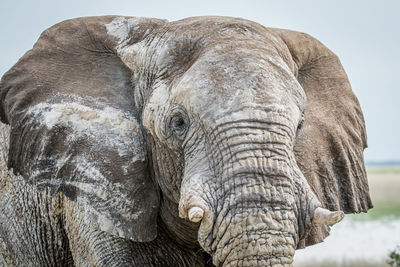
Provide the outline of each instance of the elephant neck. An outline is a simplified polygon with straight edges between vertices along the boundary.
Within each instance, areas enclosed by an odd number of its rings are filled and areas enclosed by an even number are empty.
[[[192,223],[187,220],[179,218],[178,208],[178,204],[173,202],[166,197],[162,197],[161,202],[161,206],[160,213],[161,223],[165,225],[166,230],[169,236],[173,239],[180,245],[187,248],[194,249],[200,249],[197,236],[198,234],[199,224]]]

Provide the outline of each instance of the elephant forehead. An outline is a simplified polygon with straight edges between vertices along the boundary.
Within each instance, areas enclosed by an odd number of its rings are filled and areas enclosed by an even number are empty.
[[[195,17],[172,22],[160,21],[163,25],[156,29],[149,29],[142,35],[146,36],[139,42],[132,42],[131,30],[139,24],[148,23],[148,19],[142,18],[132,18],[116,17],[112,22],[106,25],[108,35],[117,40],[116,50],[126,65],[133,71],[138,71],[137,68],[155,67],[158,76],[178,76],[181,72],[186,70],[204,51],[210,50],[215,50],[219,44],[226,43],[230,44],[226,47],[227,52],[234,47],[263,47],[267,46],[276,47],[283,47],[285,46],[281,39],[266,28],[254,22],[242,19],[225,17]],[[289,51],[281,51],[282,55]]]
[[[258,50],[243,48],[227,51],[223,46],[222,48],[211,51],[199,59],[182,77],[176,86],[171,87],[171,94],[176,97],[178,101],[182,101],[185,106],[197,107],[200,110],[209,110],[224,109],[228,111],[240,107],[247,108],[261,106],[265,108],[268,106],[273,110],[280,110],[288,115],[297,114],[304,109],[305,101],[305,95],[300,85],[285,62],[277,53],[261,49]],[[261,51],[265,54],[256,53]]]

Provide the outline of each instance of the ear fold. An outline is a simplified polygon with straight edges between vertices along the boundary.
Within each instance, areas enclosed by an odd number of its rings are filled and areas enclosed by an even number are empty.
[[[117,17],[94,17],[69,20],[54,26],[43,33],[35,45],[3,78],[0,85],[0,117],[3,122],[11,124],[9,159],[8,165],[40,190],[49,186],[54,194],[60,190],[70,199],[77,202],[77,205],[85,215],[86,223],[97,224],[103,230],[136,241],[150,241],[156,237],[156,225],[158,202],[158,192],[148,170],[147,153],[141,125],[138,118],[130,79],[131,73],[118,56],[117,47],[134,43],[143,39],[150,32],[165,22],[160,20]]]
[[[299,134],[294,148],[297,162],[304,175],[324,207],[330,210],[341,210],[347,213],[353,213],[366,212],[372,206],[368,190],[368,184],[363,159],[363,150],[366,146],[366,134],[363,116],[358,101],[352,91],[346,74],[337,56],[318,41],[310,36],[302,33],[285,30],[276,30],[289,49],[296,66],[298,74],[298,80],[307,95],[307,104],[305,112],[305,121],[303,129]],[[310,233],[299,246],[310,245],[321,241],[328,233],[327,229],[315,225]]]

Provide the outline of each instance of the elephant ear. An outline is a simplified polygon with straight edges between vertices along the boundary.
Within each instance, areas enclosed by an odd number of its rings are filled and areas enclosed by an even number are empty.
[[[49,189],[54,194],[60,191],[76,204],[84,215],[86,223],[92,224],[109,233],[136,241],[151,241],[157,236],[156,224],[159,201],[157,188],[153,181],[148,168],[147,154],[142,127],[138,117],[131,81],[131,74],[120,58],[118,49],[125,45],[133,44],[143,39],[154,29],[166,23],[162,20],[108,16],[73,19],[56,25],[45,31],[31,50],[25,54],[13,68],[3,76],[0,86],[0,120],[11,125],[9,157],[8,166],[40,190]]]
[[[330,210],[341,210],[347,213],[353,213],[366,212],[372,206],[368,190],[367,178],[363,158],[363,151],[366,146],[366,131],[362,112],[357,99],[353,93],[346,74],[337,56],[317,40],[306,34],[287,30],[276,30],[289,49],[294,62],[297,78],[306,93],[307,99],[304,125],[297,138],[294,149],[297,163],[311,187],[324,207]],[[302,247],[322,241],[328,234],[329,228],[314,224],[311,231],[298,247]]]

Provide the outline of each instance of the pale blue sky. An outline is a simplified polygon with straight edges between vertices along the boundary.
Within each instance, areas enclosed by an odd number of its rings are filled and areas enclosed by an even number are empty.
[[[306,32],[319,39],[339,56],[347,72],[354,91],[358,97],[364,112],[367,128],[369,148],[365,152],[366,162],[394,160],[400,161],[400,102],[400,76],[398,72],[400,68],[400,1],[353,1],[343,0],[329,1],[313,0],[291,1],[283,0],[225,1],[209,0],[195,1],[115,0],[111,1],[99,0],[94,1],[72,0],[67,1],[41,0],[1,0],[0,5],[0,72],[0,77],[32,46],[43,30],[63,20],[75,17],[101,15],[120,15],[154,17],[175,20],[191,16],[208,15],[220,15],[246,18],[260,23],[266,26],[291,29]]]

